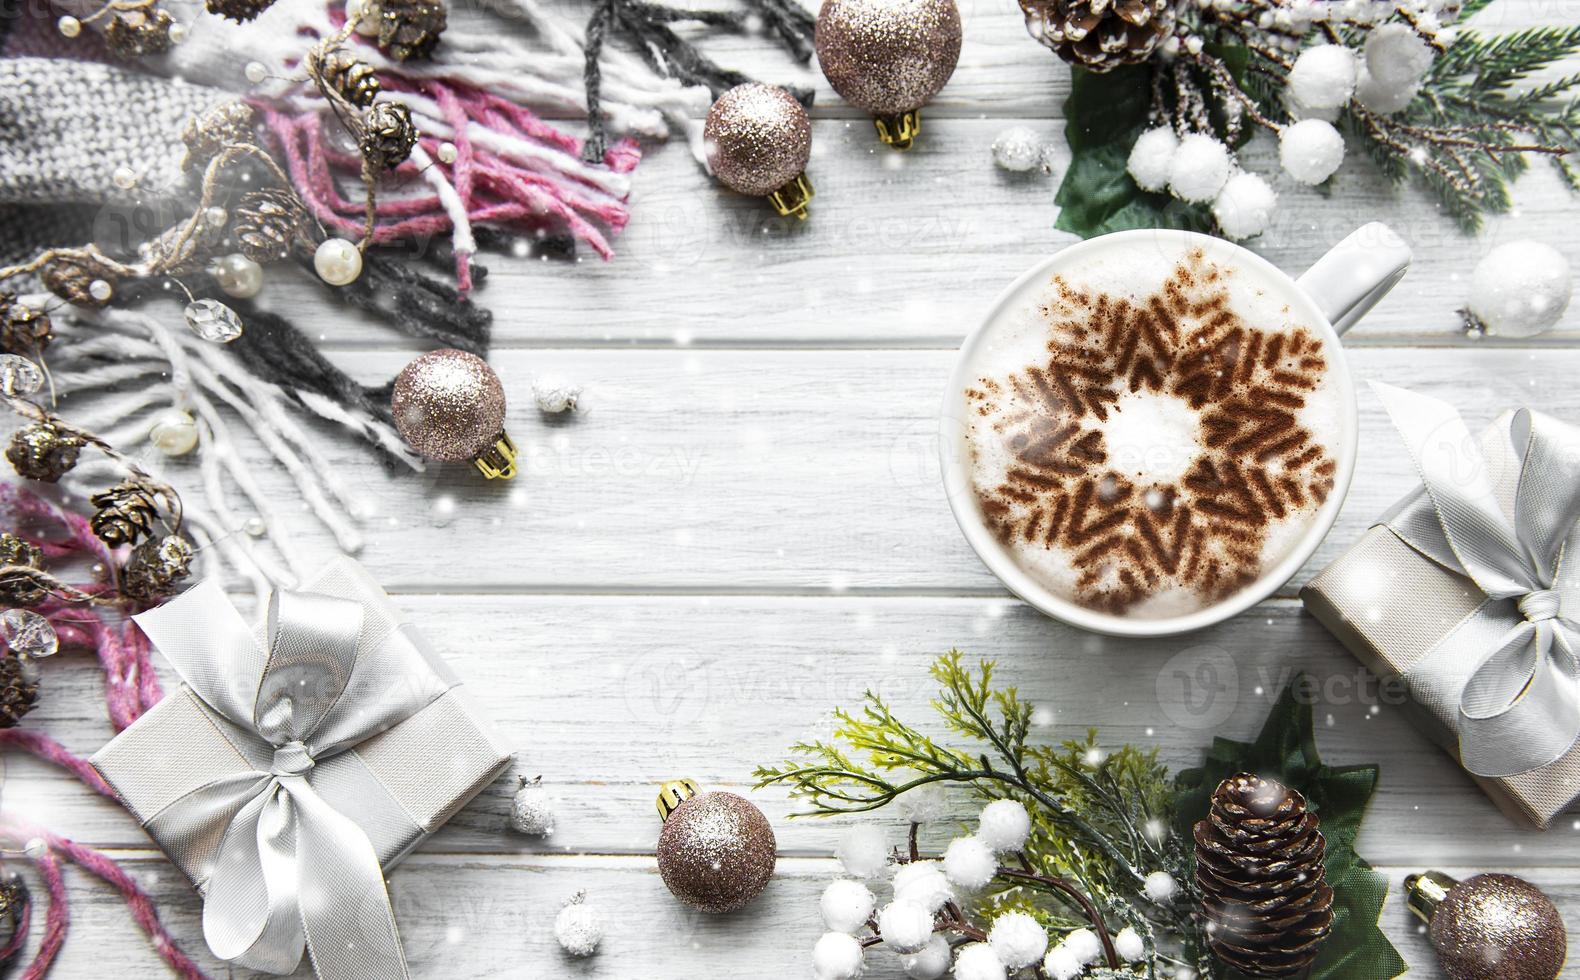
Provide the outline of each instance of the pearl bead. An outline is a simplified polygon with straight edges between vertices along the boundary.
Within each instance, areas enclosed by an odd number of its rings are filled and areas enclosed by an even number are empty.
[[[267,525],[263,519],[255,516],[245,521],[243,525],[244,531],[252,537],[261,537],[267,532]]]
[[[130,189],[137,183],[137,173],[129,167],[122,166],[115,169],[111,176],[112,181],[119,189]]]
[[[180,44],[184,42],[188,35],[188,28],[183,24],[178,23],[170,26],[167,32],[168,37],[173,44]]]
[[[337,286],[344,286],[356,280],[362,272],[362,256],[353,243],[341,238],[330,238],[321,243],[315,251],[314,266],[317,273],[327,283]]]
[[[256,84],[263,82],[268,77],[268,69],[263,63],[256,61],[248,62],[244,69],[244,75],[249,82]]]
[[[205,223],[212,229],[218,230],[224,227],[228,219],[227,211],[222,207],[216,205],[206,208],[203,215]]]
[[[197,423],[189,413],[179,409],[172,409],[163,413],[154,420],[149,432],[149,438],[154,447],[166,456],[180,456],[188,454],[196,448],[199,438]]]
[[[263,283],[263,270],[257,262],[246,256],[239,253],[232,253],[222,257],[216,262],[212,272],[217,283],[226,294],[238,298],[250,298],[258,295]]]
[[[439,145],[437,149],[437,157],[439,161],[445,164],[451,164],[455,162],[458,156],[458,151],[455,145],[449,142],[444,142]]]
[[[65,15],[60,17],[57,21],[57,29],[62,36],[69,38],[75,38],[80,35],[82,26],[79,19],[69,15]]]
[[[113,296],[113,288],[107,280],[97,279],[89,283],[88,292],[91,298],[100,303],[106,302]]]

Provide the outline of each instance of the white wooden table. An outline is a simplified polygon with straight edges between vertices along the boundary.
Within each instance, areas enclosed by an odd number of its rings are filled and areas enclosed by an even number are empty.
[[[760,795],[781,844],[778,877],[751,910],[719,918],[689,912],[668,896],[653,866],[655,783],[684,774],[738,790],[797,738],[827,732],[829,710],[875,688],[906,717],[928,719],[928,662],[952,646],[999,661],[1004,678],[1052,711],[1049,739],[1098,728],[1104,741],[1158,746],[1171,766],[1193,765],[1214,734],[1251,737],[1290,671],[1309,670],[1325,683],[1319,747],[1332,764],[1379,762],[1383,777],[1359,847],[1395,884],[1382,922],[1420,976],[1438,975],[1428,946],[1399,900],[1398,883],[1410,870],[1516,870],[1545,887],[1580,927],[1579,821],[1542,834],[1517,828],[1391,705],[1376,705],[1358,665],[1294,600],[1294,590],[1414,482],[1376,401],[1363,396],[1359,471],[1341,519],[1311,564],[1278,597],[1218,628],[1174,640],[1130,643],[1086,635],[1043,618],[1009,596],[972,554],[953,523],[936,478],[934,415],[955,347],[989,300],[1022,268],[1072,241],[1053,229],[1055,178],[996,171],[988,144],[1006,126],[1025,122],[1060,149],[1066,68],[1027,38],[1013,0],[964,0],[966,39],[958,73],[924,117],[923,139],[905,156],[878,146],[868,121],[760,39],[709,39],[709,51],[768,80],[816,82],[813,218],[801,225],[774,218],[760,201],[719,191],[678,144],[656,147],[635,174],[634,217],[613,262],[566,265],[486,256],[491,273],[478,299],[496,311],[494,362],[513,399],[509,428],[524,451],[525,473],[511,485],[487,484],[458,469],[391,476],[358,447],[338,445],[336,463],[364,484],[375,511],[362,560],[439,645],[521,754],[523,772],[543,775],[558,795],[559,828],[541,842],[505,829],[512,781],[503,778],[392,874],[395,905],[415,974],[424,977],[806,977],[837,823],[787,820],[782,796]],[[1498,241],[1529,237],[1552,243],[1580,263],[1579,205],[1541,165],[1518,186],[1517,211],[1467,239],[1417,190],[1395,193],[1352,156],[1328,200],[1283,184],[1277,224],[1255,247],[1297,272],[1358,223],[1382,218],[1412,242],[1417,260],[1407,280],[1345,340],[1355,372],[1454,400],[1474,424],[1520,402],[1580,420],[1580,316],[1571,311],[1559,331],[1517,344],[1465,337],[1457,314],[1472,265]],[[198,899],[125,814],[54,770],[10,757],[5,806],[115,855],[153,891],[168,925],[215,975],[227,975],[202,944]],[[114,893],[73,871],[74,923],[56,977],[148,976],[161,967]],[[270,289],[267,300],[317,328],[335,360],[369,381],[391,377],[416,348],[381,325],[330,310],[312,288]],[[91,658],[72,654],[48,666],[43,705],[27,720],[86,755],[111,735]],[[610,933],[598,957],[574,962],[560,954],[549,925],[560,904],[581,889],[605,909]],[[1193,710],[1173,669],[1205,658],[1232,663],[1237,696],[1225,718]],[[311,558],[334,551],[281,472],[264,472],[288,519],[271,531]],[[534,372],[562,373],[589,386],[585,414],[551,424],[530,403]],[[1580,4],[1504,0],[1483,16],[1495,28],[1575,20]],[[899,976],[888,954],[872,954],[873,976]],[[936,847],[953,832],[943,825],[923,837]]]

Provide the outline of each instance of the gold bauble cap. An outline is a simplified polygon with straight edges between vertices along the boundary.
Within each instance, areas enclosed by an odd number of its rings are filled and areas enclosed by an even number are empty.
[[[1424,922],[1430,923],[1439,906],[1451,890],[1459,884],[1458,880],[1444,873],[1435,870],[1407,876],[1404,882],[1407,907]]]
[[[681,778],[661,783],[656,805],[661,820],[667,820],[681,804],[694,797],[701,791],[699,785],[695,780],[688,778]]]

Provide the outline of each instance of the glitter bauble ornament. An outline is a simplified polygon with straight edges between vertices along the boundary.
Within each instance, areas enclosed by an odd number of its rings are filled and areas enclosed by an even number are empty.
[[[942,88],[954,72],[961,49],[962,33],[961,16],[954,0],[825,0],[818,15],[815,38],[818,61],[831,86],[848,102],[872,114],[881,141],[898,149],[908,149],[920,131],[918,111]]]
[[[752,83],[737,85],[719,97],[707,114],[704,135],[709,167],[719,180],[739,193],[767,197],[780,215],[805,219],[813,189],[804,171],[809,159],[812,133],[807,114],[799,102],[787,91],[776,86]]]
[[[505,392],[494,370],[481,358],[460,350],[444,349],[424,354],[407,365],[396,378],[392,395],[392,412],[397,429],[408,444],[422,456],[439,461],[454,462],[470,460],[485,477],[510,479],[516,475],[516,448],[503,429],[506,407]]]
[[[1407,904],[1418,917],[1428,923],[1428,934],[1445,974],[1452,980],[1555,980],[1562,972],[1567,953],[1566,930],[1561,916],[1549,898],[1526,880],[1506,874],[1481,874],[1461,882],[1441,872],[1431,871],[1409,876],[1405,881]]]
[[[664,821],[656,849],[659,872],[670,891],[686,905],[708,913],[732,912],[748,905],[761,893],[773,873],[776,861],[776,838],[766,818],[756,806],[740,796],[720,791],[700,792],[693,780],[676,780],[663,785],[658,800],[658,810]]]

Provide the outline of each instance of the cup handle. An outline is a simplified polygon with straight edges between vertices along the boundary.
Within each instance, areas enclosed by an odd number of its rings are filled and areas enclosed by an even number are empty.
[[[1380,222],[1372,222],[1359,228],[1333,247],[1296,280],[1297,285],[1312,298],[1337,333],[1341,335],[1370,310],[1405,275],[1412,257],[1410,248],[1392,229]]]

